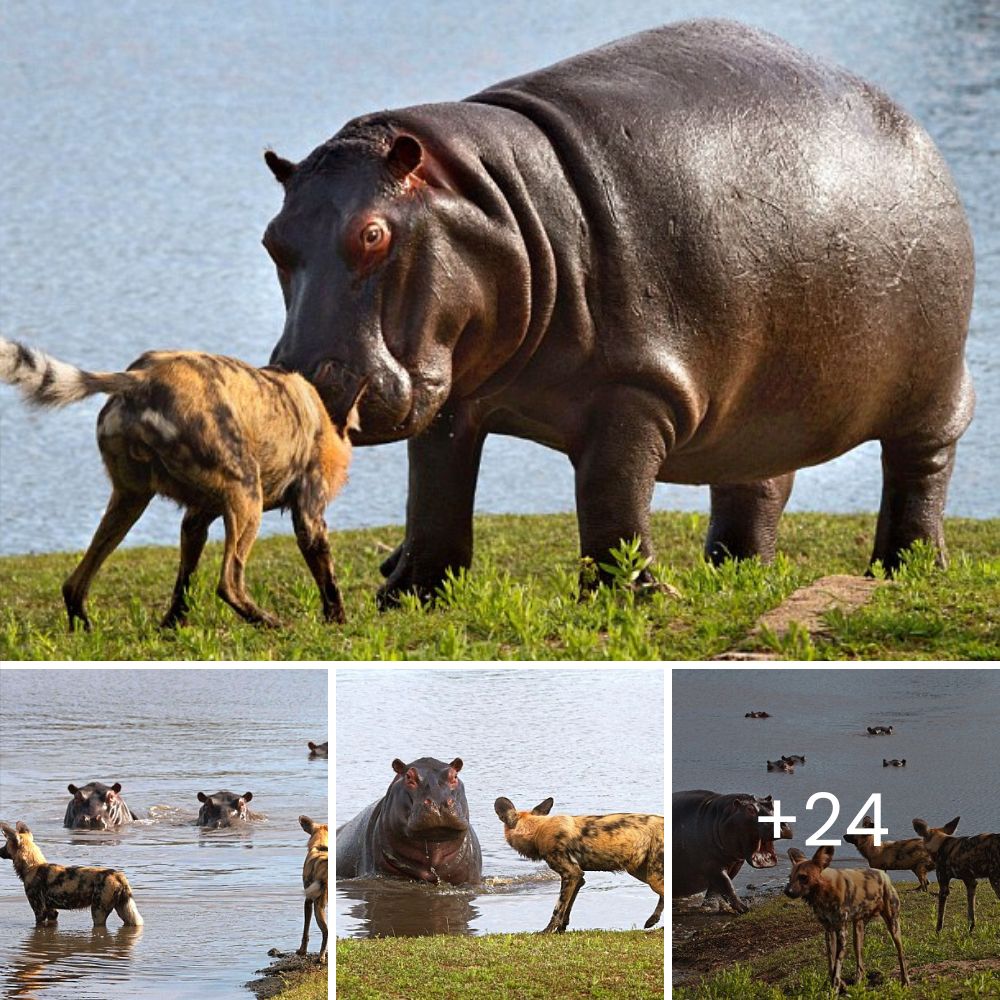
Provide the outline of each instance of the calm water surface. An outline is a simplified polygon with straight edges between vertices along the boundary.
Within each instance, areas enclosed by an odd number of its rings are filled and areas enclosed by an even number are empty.
[[[307,742],[327,739],[327,671],[227,670],[5,670],[0,673],[0,819],[27,822],[48,861],[119,868],[128,875],[145,926],[126,930],[112,913],[106,931],[93,931],[89,910],[61,911],[58,928],[35,929],[32,913],[9,861],[0,862],[0,996],[44,1000],[110,1000],[139,997],[163,1000],[251,997],[242,985],[268,964],[267,949],[295,950],[302,931],[301,870],[306,838],[296,819],[301,813],[323,822],[327,817],[328,761],[308,759]],[[141,821],[110,834],[66,830],[61,826],[69,795],[65,786],[95,780],[122,783],[122,796]],[[203,831],[195,826],[198,790],[210,793],[223,789],[254,792],[252,807],[265,817],[241,830]]]
[[[803,0],[637,1],[620,7],[595,0],[471,5],[429,0],[414,18],[412,4],[347,0],[325,6],[264,0],[181,5],[154,0],[113,0],[81,10],[56,0],[8,0],[0,8],[0,97],[7,157],[17,168],[0,172],[3,220],[0,242],[0,329],[93,369],[120,369],[148,348],[185,347],[228,353],[262,364],[280,333],[284,316],[279,289],[258,238],[280,204],[279,190],[260,158],[269,143],[286,156],[300,158],[354,115],[386,107],[460,98],[489,84],[643,28],[694,15],[733,16],[773,31],[882,84],[925,124],[953,167],[978,243],[978,282],[968,353],[979,396],[978,416],[960,446],[948,509],[955,516],[997,517],[1000,397],[1000,115],[1000,26],[992,0],[918,3],[894,0],[875,6],[855,0],[823,7]],[[0,553],[84,548],[109,494],[92,435],[99,399],[56,413],[29,413],[6,388],[0,395]],[[569,461],[536,445],[496,436],[487,442],[477,502],[480,511],[534,512],[573,509],[573,485]],[[331,513],[335,528],[402,522],[407,488],[404,444],[359,450],[348,489]],[[801,473],[789,509],[876,510],[880,493],[878,447],[872,444],[823,467]],[[129,536],[129,543],[174,542],[181,517],[170,505],[157,500]],[[658,486],[654,506],[705,510],[707,489]],[[274,513],[265,517],[264,532],[291,531]]]
[[[771,870],[752,870],[746,864],[734,881],[739,894],[749,882],[758,888],[777,888],[786,882],[790,866],[785,852],[792,845],[812,855],[803,842],[830,818],[830,806],[824,802],[807,812],[804,804],[815,791],[831,792],[840,799],[840,816],[824,837],[839,838],[874,791],[882,794],[882,822],[892,840],[914,837],[911,820],[919,815],[938,827],[960,814],[959,835],[1000,831],[1000,672],[993,670],[834,669],[742,670],[674,670],[672,676],[673,788],[769,794],[780,800],[782,814],[795,815],[794,840],[778,842],[779,866]],[[784,755],[803,754],[807,761],[791,774],[767,773],[765,762]],[[863,857],[849,844],[836,848],[835,866],[866,867]],[[893,725],[893,736],[867,736],[866,726]],[[882,767],[882,758],[907,759],[906,768]],[[773,717],[762,720],[744,719],[744,713],[764,709]],[[913,880],[910,872],[892,872],[891,878]]]
[[[501,794],[528,810],[550,795],[556,800],[553,813],[664,812],[663,675],[662,670],[536,669],[336,671],[337,740],[336,805],[338,827],[383,795],[394,775],[390,763],[396,756],[408,762],[427,755],[447,762],[459,756],[471,819],[482,846],[484,885],[473,889],[435,887],[382,878],[337,881],[336,934],[343,937],[445,933],[474,934],[540,930],[548,921],[558,896],[559,880],[544,864],[520,858],[505,842],[493,805]],[[590,872],[572,910],[570,928],[640,929],[657,901],[649,888],[626,874]]]

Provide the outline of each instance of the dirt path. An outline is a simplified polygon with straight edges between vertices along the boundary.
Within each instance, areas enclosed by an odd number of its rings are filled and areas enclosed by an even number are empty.
[[[822,636],[826,630],[822,615],[836,608],[848,615],[870,601],[876,589],[889,581],[845,575],[831,575],[819,579],[793,592],[782,604],[763,615],[749,633],[748,638],[758,637],[765,627],[777,635],[786,633],[793,622],[798,624],[811,636]],[[751,652],[733,649],[713,657],[717,660],[773,660],[782,658],[775,652]]]

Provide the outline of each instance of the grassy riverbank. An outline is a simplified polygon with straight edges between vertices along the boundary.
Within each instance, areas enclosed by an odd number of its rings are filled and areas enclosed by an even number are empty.
[[[674,981],[673,1000],[828,1000],[830,995],[823,935],[806,903],[780,898],[754,907],[749,914],[720,921],[673,948]],[[981,880],[977,894],[977,927],[971,935],[967,932],[964,886],[953,882],[942,934],[935,933],[937,895],[935,884],[930,895],[917,891],[916,883],[896,884],[901,900],[901,937],[911,985],[907,990],[900,986],[895,949],[880,919],[868,924],[864,954],[866,972],[876,971],[882,982],[851,986],[845,995],[854,1000],[964,1000],[1000,997],[1000,904],[986,880]],[[855,971],[850,932],[843,973],[849,982]]]
[[[571,931],[561,935],[495,934],[480,937],[442,936],[337,941],[336,984],[338,1000],[442,1000],[453,997],[478,997],[493,1000],[662,1000],[664,981],[664,936],[662,930],[651,932]]]
[[[161,633],[156,625],[168,602],[176,569],[177,547],[123,549],[111,556],[91,591],[93,633],[67,633],[59,587],[80,556],[67,553],[0,558],[0,659],[223,659],[706,658],[733,648],[772,651],[794,659],[979,659],[1000,657],[1000,520],[950,520],[946,528],[952,559],[949,570],[935,570],[928,553],[918,553],[897,582],[877,590],[870,604],[851,615],[829,613],[822,633],[745,638],[759,615],[781,603],[794,589],[831,573],[862,574],[872,542],[874,516],[799,514],[782,519],[778,560],[766,568],[754,562],[713,568],[700,558],[707,518],[691,513],[657,513],[653,519],[659,578],[678,588],[679,598],[660,593],[637,601],[630,593],[601,591],[593,600],[577,602],[576,522],[572,515],[496,516],[478,518],[476,559],[470,575],[452,583],[431,613],[411,603],[390,614],[379,614],[373,605],[380,561],[402,536],[399,527],[333,533],[332,544],[350,621],[343,627],[322,624],[314,585],[291,537],[259,540],[246,572],[255,599],[287,624],[277,631],[242,624],[214,595],[221,546],[209,545],[196,581],[190,627]]]

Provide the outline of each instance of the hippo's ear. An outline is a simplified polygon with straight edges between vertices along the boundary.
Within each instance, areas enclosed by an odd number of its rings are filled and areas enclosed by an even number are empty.
[[[112,789],[116,794],[121,792],[122,786],[120,782],[115,782],[112,787]]]
[[[407,771],[407,766],[403,761],[397,758],[392,761],[392,767],[396,774],[402,776]]]
[[[549,797],[532,809],[532,815],[548,815],[554,803],[553,797]]]
[[[960,816],[957,816],[942,828],[945,833],[949,835],[953,834],[958,825],[960,820]]]
[[[273,150],[267,149],[264,154],[265,161],[277,180],[284,185],[292,176],[296,171],[297,168],[295,164],[278,156]]]
[[[309,749],[314,751],[318,745],[311,741],[309,741],[307,745],[308,745]]]
[[[419,142],[411,136],[405,135],[398,135],[395,140],[386,157],[386,165],[389,171],[397,180],[402,181],[419,166],[423,158],[423,150]]]
[[[805,854],[800,850],[796,848],[789,848],[787,854],[793,865],[798,864],[807,859],[806,858]]]
[[[250,802],[253,798],[253,793],[250,791],[246,791],[242,797],[245,802]]]
[[[513,829],[517,824],[517,812],[513,803],[505,797],[496,798],[495,805],[495,810],[498,817],[504,824],[508,828]]]
[[[80,797],[81,795],[79,788],[75,785],[71,783],[67,786],[70,793],[76,797]]]
[[[199,791],[197,794],[197,798],[200,802],[204,803],[208,801],[208,796],[203,792]]]
[[[463,765],[463,760],[460,758],[455,758],[449,765],[452,769],[458,772],[462,769]]]

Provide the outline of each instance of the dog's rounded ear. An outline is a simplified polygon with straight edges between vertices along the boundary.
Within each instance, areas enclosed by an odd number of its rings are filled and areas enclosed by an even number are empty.
[[[960,820],[960,816],[957,816],[942,828],[945,833],[949,835],[953,834],[958,825]]]
[[[789,848],[787,854],[793,865],[799,864],[806,859],[805,854],[800,850],[796,848]]]
[[[825,868],[829,866],[833,859],[835,851],[832,846],[822,846],[817,850],[812,859],[814,863],[818,864],[821,868]]]
[[[927,822],[921,818],[914,818],[912,821],[912,825],[915,831],[922,837],[928,835],[929,829]]]
[[[494,806],[498,818],[504,823],[505,827],[512,829],[517,826],[518,816],[517,811],[513,803],[508,799],[504,797],[496,798]]]
[[[0,829],[8,839],[12,839],[16,838],[16,831],[6,823],[0,823]]]
[[[200,802],[204,803],[208,801],[208,796],[203,792],[199,791],[197,794],[197,798]]]
[[[304,831],[311,835],[315,825],[311,818],[302,814],[298,819],[300,825]]]
[[[17,834],[30,834],[31,830],[25,822],[19,821],[16,826]]]
[[[549,797],[532,809],[532,815],[548,815],[554,804],[553,797]]]

